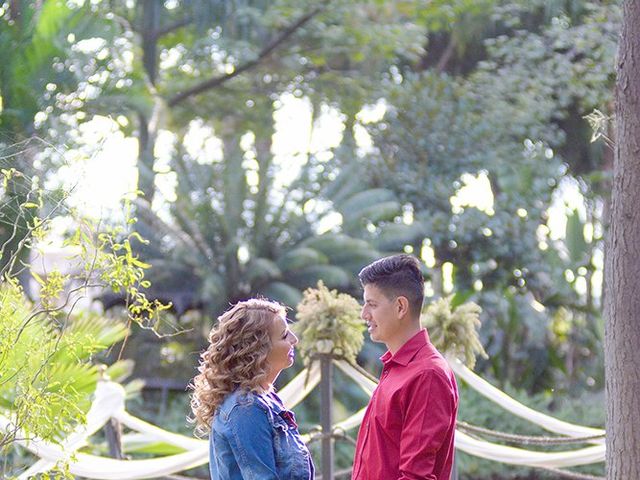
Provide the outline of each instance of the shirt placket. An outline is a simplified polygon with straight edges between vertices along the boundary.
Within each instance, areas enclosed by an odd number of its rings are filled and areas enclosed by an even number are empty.
[[[366,420],[364,427],[365,427],[365,432],[363,440],[361,449],[364,450],[369,438],[370,430],[370,417],[369,413],[377,397],[376,395],[382,385],[384,381],[387,377],[389,372],[389,366],[385,364],[383,366],[383,370],[380,377],[377,388],[374,391],[368,408],[365,414]],[[361,456],[359,463],[357,466],[356,474],[356,478],[360,471],[363,460]]]

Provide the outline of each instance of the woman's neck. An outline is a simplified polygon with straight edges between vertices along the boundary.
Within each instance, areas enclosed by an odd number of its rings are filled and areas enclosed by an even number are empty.
[[[267,372],[266,378],[264,382],[260,384],[265,393],[270,391],[273,390],[273,387],[277,378],[280,373],[280,369],[279,371],[271,372],[272,371]]]

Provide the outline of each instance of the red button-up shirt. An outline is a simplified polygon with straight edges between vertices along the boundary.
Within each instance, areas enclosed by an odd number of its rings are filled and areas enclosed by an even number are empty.
[[[430,342],[426,330],[421,330],[393,355],[388,351],[381,357],[383,368],[379,383],[372,396],[358,434],[352,480],[449,480],[454,459],[454,435],[458,402],[458,393],[454,374],[442,356]]]

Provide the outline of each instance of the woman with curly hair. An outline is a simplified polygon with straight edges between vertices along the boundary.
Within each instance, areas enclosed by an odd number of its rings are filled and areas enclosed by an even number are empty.
[[[288,327],[285,306],[263,299],[251,299],[238,303],[221,315],[209,336],[210,346],[202,353],[198,375],[194,378],[191,405],[198,433],[209,433],[211,479],[216,480],[264,479],[311,480],[314,476],[314,466],[308,450],[300,436],[293,413],[286,409],[272,386],[280,372],[294,363],[294,347],[299,340]]]

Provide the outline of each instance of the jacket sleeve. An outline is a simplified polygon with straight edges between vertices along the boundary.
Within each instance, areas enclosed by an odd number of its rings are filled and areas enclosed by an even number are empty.
[[[432,371],[427,371],[416,378],[409,387],[404,407],[401,439],[400,444],[399,480],[445,480],[437,478],[434,472],[438,452],[451,431],[455,426],[455,393],[450,382],[444,376]]]
[[[276,467],[272,428],[269,422],[266,411],[257,404],[253,403],[248,405],[238,405],[234,407],[229,416],[229,423],[228,440],[244,479],[251,480],[279,480]]]

